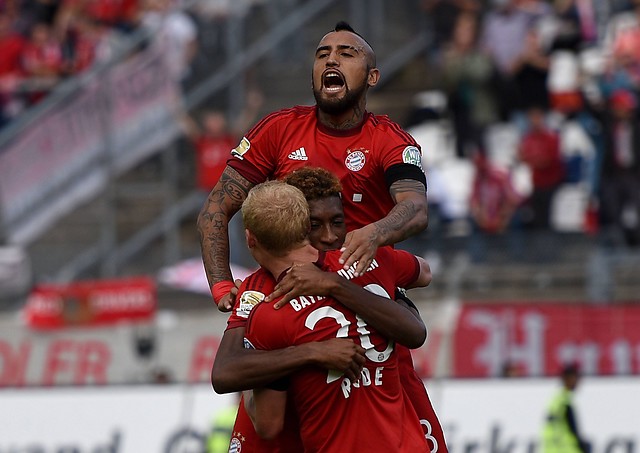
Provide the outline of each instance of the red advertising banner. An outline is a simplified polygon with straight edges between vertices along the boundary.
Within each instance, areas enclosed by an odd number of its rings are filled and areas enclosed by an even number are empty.
[[[123,320],[136,321],[150,320],[154,315],[157,303],[156,285],[153,279],[144,277],[137,278],[73,282],[65,285],[40,285],[34,288],[28,298],[23,314],[28,326],[37,329],[51,329],[72,326],[92,326],[112,324]]]
[[[520,376],[543,376],[556,375],[561,365],[568,362],[577,362],[586,375],[619,375],[640,374],[640,306],[625,305],[603,306],[548,304],[474,304],[463,306],[458,318],[454,338],[452,375],[458,377],[481,377],[500,376],[507,364]]]

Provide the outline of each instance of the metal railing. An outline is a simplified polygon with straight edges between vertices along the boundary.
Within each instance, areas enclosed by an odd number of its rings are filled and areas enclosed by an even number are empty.
[[[353,24],[382,40],[389,25],[385,23],[383,10],[384,2],[380,0],[368,2],[357,0],[342,2],[335,0],[313,0],[302,2],[279,22],[266,30],[250,44],[245,45],[242,25],[231,26],[227,42],[228,60],[207,78],[184,94],[184,106],[189,111],[206,103],[214,94],[227,92],[229,96],[229,110],[237,109],[243,103],[243,81],[246,73],[275,48],[289,38],[295,38],[332,7],[346,7],[348,18]],[[175,193],[176,180],[165,167],[166,175],[164,185],[169,196],[161,214],[124,242],[119,243],[113,219],[115,210],[113,197],[107,195],[99,240],[93,245],[85,248],[75,257],[56,269],[47,279],[54,281],[70,281],[98,266],[103,277],[117,274],[121,266],[160,237],[165,237],[165,260],[169,263],[178,259],[180,247],[177,243],[177,228],[184,219],[197,213],[201,205],[201,199],[195,191],[178,200]],[[120,50],[116,59],[75,78],[64,81],[42,102],[34,107],[25,115],[0,132],[0,150],[20,136],[38,127],[43,118],[65,105],[75,96],[88,86],[102,80],[143,43],[152,38],[144,29],[132,36],[127,46]],[[380,66],[388,80],[412,58],[424,50],[428,41],[423,31],[416,29],[412,39],[390,53],[389,58],[381,59]],[[103,184],[96,188],[112,192],[117,176],[132,166],[122,167],[121,172],[114,172],[108,159],[98,159],[92,164],[102,168],[106,178]],[[175,138],[150,152],[149,156],[164,153],[164,161],[168,166],[175,165]],[[106,154],[110,155],[111,135],[105,135],[103,144]],[[60,210],[57,217],[53,215],[48,221],[52,225],[67,211]],[[49,199],[44,197],[38,200],[30,200],[35,208]],[[6,225],[0,217],[0,232],[6,236]],[[63,184],[58,188],[59,193],[65,192],[67,186]],[[241,17],[230,17],[230,21],[243,21]],[[105,130],[112,130],[114,126],[106,123]],[[25,215],[38,209],[24,209]]]

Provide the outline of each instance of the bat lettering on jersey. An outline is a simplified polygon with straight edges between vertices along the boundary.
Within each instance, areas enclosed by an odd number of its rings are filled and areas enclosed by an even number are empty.
[[[347,377],[343,378],[341,384],[341,388],[345,400],[349,398],[353,389],[365,388],[371,386],[379,386],[383,385],[382,378],[383,378],[382,373],[384,367],[376,367],[372,372],[368,367],[363,367],[361,373],[361,378],[352,383]]]
[[[311,306],[325,298],[324,296],[302,296],[292,299],[289,303],[293,308],[297,313],[304,308]]]

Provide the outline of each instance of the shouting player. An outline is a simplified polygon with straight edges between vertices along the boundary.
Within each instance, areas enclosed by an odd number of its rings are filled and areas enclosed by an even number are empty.
[[[316,100],[316,106],[298,106],[270,114],[256,124],[245,136],[234,150],[220,179],[210,194],[199,215],[198,221],[204,265],[214,299],[222,311],[230,311],[236,290],[229,266],[228,222],[240,208],[250,188],[269,179],[280,179],[297,168],[308,166],[322,167],[337,175],[343,185],[343,198],[348,234],[341,259],[345,269],[356,263],[356,272],[361,273],[368,267],[378,246],[394,244],[422,231],[427,225],[426,179],[421,166],[421,152],[415,140],[386,116],[378,116],[366,111],[366,97],[368,89],[377,85],[380,76],[372,47],[346,23],[342,22],[322,38],[316,50],[312,74],[313,93]]]

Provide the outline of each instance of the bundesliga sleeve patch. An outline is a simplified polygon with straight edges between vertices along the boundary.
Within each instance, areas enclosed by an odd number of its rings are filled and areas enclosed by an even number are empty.
[[[415,165],[422,168],[421,161],[421,156],[420,152],[418,148],[414,146],[407,146],[404,150],[402,155],[404,163],[409,164]]]
[[[236,315],[243,318],[248,318],[251,311],[255,306],[264,300],[266,296],[262,293],[257,291],[244,291],[240,297],[239,305],[236,311]]]
[[[246,137],[243,137],[238,146],[232,150],[231,151],[232,156],[233,156],[241,160],[243,160],[243,155],[249,150],[251,145],[249,141]]]

